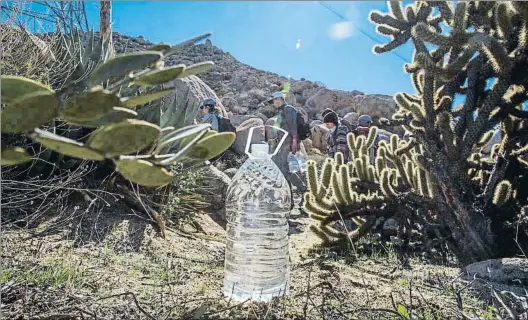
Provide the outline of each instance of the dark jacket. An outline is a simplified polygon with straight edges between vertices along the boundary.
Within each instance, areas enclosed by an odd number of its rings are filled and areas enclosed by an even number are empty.
[[[327,139],[328,150],[330,158],[334,158],[337,152],[341,152],[343,154],[345,163],[349,161],[349,149],[347,141],[347,137],[349,130],[347,126],[341,123],[339,123],[335,129],[335,131],[328,134]]]
[[[291,138],[298,137],[297,126],[297,111],[291,105],[285,104],[279,108],[279,112],[277,117],[277,121],[280,125],[280,128],[288,132]]]

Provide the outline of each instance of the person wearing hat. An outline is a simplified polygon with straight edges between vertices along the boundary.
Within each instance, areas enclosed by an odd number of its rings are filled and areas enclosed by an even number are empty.
[[[349,131],[347,126],[340,122],[337,113],[331,110],[327,109],[322,112],[323,120],[325,125],[329,130],[327,137],[327,142],[329,157],[334,158],[337,152],[341,152],[343,155],[345,163],[349,161],[349,149],[347,141],[347,136]]]
[[[289,172],[288,159],[287,159],[290,152],[294,154],[300,150],[298,138],[297,125],[297,110],[292,106],[286,103],[283,93],[276,91],[268,101],[273,105],[274,109],[278,112],[276,121],[274,126],[279,127],[289,133],[288,136],[277,154],[273,159],[289,183],[294,185],[299,192],[305,192],[307,188],[302,179],[297,175]],[[275,149],[280,138],[276,139],[271,139],[267,142]]]
[[[216,104],[213,98],[207,98],[202,102],[200,106],[200,110],[201,110],[203,115],[201,123],[211,123],[211,129],[217,131],[218,133],[219,129],[219,123],[218,118],[214,113]]]
[[[360,115],[358,119],[358,125],[356,130],[358,134],[368,135],[368,133],[372,124],[372,118],[368,115]]]

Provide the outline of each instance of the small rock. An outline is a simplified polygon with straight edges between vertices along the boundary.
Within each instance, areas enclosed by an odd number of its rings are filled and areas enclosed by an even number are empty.
[[[390,218],[386,220],[383,225],[383,231],[384,235],[389,236],[393,236],[397,234],[398,230],[398,224],[396,220],[392,218]]]

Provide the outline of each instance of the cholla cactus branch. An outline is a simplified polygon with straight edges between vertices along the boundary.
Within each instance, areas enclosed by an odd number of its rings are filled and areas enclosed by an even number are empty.
[[[346,239],[348,235],[337,232],[330,224],[338,210],[345,217],[357,217],[355,236],[367,231],[362,227],[367,216],[392,215],[387,208],[391,207],[402,217],[415,217],[424,214],[438,239],[450,239],[450,246],[465,262],[486,259],[507,251],[513,255],[515,244],[505,248],[496,238],[508,238],[508,228],[515,223],[514,209],[527,204],[528,193],[520,187],[528,178],[526,155],[527,111],[518,106],[527,101],[528,77],[528,11],[523,2],[464,2],[422,1],[407,5],[403,11],[399,3],[388,2],[389,14],[373,11],[369,19],[377,25],[378,32],[391,38],[388,43],[374,48],[375,53],[383,53],[394,49],[410,39],[415,47],[412,63],[405,65],[405,71],[410,73],[416,94],[397,93],[394,98],[399,108],[391,120],[379,119],[384,125],[402,125],[413,139],[406,143],[395,136],[391,137],[390,142],[381,141],[371,163],[369,156],[374,152],[370,139],[349,135],[348,140],[352,157],[348,164],[341,164],[340,160],[325,164],[323,170],[330,181],[324,190],[311,188],[304,207],[314,217],[324,212],[325,219],[319,219],[318,233],[325,243],[334,239]],[[465,102],[460,106],[453,106],[456,94],[464,94]],[[500,131],[499,144],[495,139],[498,124]],[[444,31],[439,27],[444,23],[451,29]],[[435,50],[428,50],[427,43],[436,45]],[[438,8],[439,15],[433,15],[432,8]],[[528,232],[524,239],[528,244]],[[495,146],[489,146],[494,140]]]

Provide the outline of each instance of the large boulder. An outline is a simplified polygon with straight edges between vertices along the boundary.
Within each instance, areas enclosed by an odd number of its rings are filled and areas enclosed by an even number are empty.
[[[261,108],[264,101],[269,98],[270,94],[269,90],[265,90],[257,88],[252,87],[252,88],[245,92],[243,92],[237,96],[237,105],[247,110],[252,110]]]
[[[375,120],[384,117],[391,120],[393,114],[397,111],[397,106],[394,100],[391,96],[381,95],[359,95],[355,97],[356,108],[355,111],[360,115],[367,115],[371,116]]]
[[[349,92],[337,90],[331,90],[324,88],[317,88],[316,90],[312,89],[306,90],[306,96],[310,96],[308,97],[304,106],[311,119],[321,119],[322,121],[321,113],[324,109],[329,108],[335,111],[339,114],[343,115],[356,109],[356,100],[355,98],[358,92]]]
[[[241,115],[233,114],[235,115],[230,115],[229,118],[231,122],[232,125],[236,127],[240,126],[243,122],[249,119],[255,118],[254,116],[248,115]]]
[[[352,124],[358,125],[357,124],[358,120],[359,116],[360,115],[356,112],[350,112],[343,116],[343,120],[345,120]]]
[[[246,145],[249,135],[249,131],[251,127],[264,126],[264,121],[260,118],[252,118],[246,120],[239,125],[236,129],[236,138],[234,143],[232,147],[235,152],[240,155],[245,154],[245,149]],[[265,131],[264,127],[254,129],[252,137],[251,144],[262,143],[267,141],[265,137]]]
[[[502,284],[508,284],[522,286],[528,285],[528,259],[524,258],[505,258],[501,259],[498,259],[482,261],[468,265],[463,270],[466,274],[468,278],[474,278],[475,276],[479,278]]]

